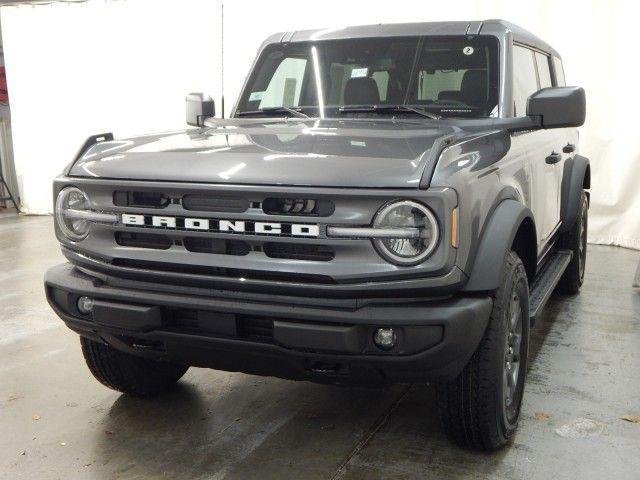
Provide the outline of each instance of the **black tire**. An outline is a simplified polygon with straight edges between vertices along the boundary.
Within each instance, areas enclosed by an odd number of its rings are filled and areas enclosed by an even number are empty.
[[[184,374],[189,367],[165,362],[156,361],[132,355],[117,350],[105,344],[81,337],[82,352],[89,368],[94,377],[104,385],[114,390],[136,397],[143,397],[155,395],[167,389],[176,383]]]
[[[523,396],[529,344],[529,298],[527,278],[522,261],[513,250],[508,256],[503,267],[500,286],[493,296],[494,302],[487,329],[476,351],[460,375],[452,381],[437,384],[437,399],[439,414],[445,431],[452,440],[462,446],[478,450],[493,451],[505,445],[516,431]],[[515,338],[516,334],[511,326],[520,322],[519,339]],[[512,381],[506,379],[509,374]],[[509,347],[515,350],[510,353]],[[506,365],[511,365],[510,371]]]
[[[565,294],[578,294],[583,283],[586,261],[588,217],[588,202],[585,191],[582,191],[580,207],[577,218],[572,228],[561,236],[559,240],[559,245],[562,250],[571,250],[573,254],[572,258],[556,287],[557,292]]]

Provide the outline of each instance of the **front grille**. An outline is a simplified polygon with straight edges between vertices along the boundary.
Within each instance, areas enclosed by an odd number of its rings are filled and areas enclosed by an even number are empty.
[[[335,253],[331,247],[322,245],[315,245],[284,243],[266,242],[263,247],[264,253],[269,257],[274,258],[300,260],[317,261],[329,261],[333,260]]]

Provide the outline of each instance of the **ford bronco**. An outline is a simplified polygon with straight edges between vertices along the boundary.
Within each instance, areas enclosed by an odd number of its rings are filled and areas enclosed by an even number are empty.
[[[488,451],[505,445],[515,432],[523,399],[530,330],[553,291],[577,294],[584,278],[590,165],[578,152],[578,130],[585,117],[585,90],[566,86],[561,57],[551,46],[525,30],[501,20],[364,26],[277,34],[264,41],[229,119],[216,118],[214,101],[200,93],[186,97],[187,123],[196,128],[119,140],[108,134],[91,136],[54,184],[55,232],[68,262],[45,273],[45,292],[52,308],[79,337],[89,370],[104,385],[133,396],[155,395],[179,380],[190,366],[329,383],[378,385],[433,381],[444,429],[457,443]]]

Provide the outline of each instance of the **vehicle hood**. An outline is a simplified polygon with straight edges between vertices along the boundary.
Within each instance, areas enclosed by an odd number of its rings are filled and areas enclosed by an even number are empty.
[[[432,147],[439,148],[442,140],[456,135],[459,129],[429,121],[348,119],[343,120],[269,119],[230,119],[210,121],[206,127],[99,143],[88,149],[70,168],[68,174],[72,176],[119,179],[237,184],[305,186],[417,188],[424,172],[431,163],[437,161],[437,155],[430,155]]]

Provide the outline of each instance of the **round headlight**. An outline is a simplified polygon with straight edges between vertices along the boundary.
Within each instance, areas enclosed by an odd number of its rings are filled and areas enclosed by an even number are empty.
[[[60,191],[56,201],[55,210],[55,214],[58,225],[63,234],[71,240],[76,241],[82,240],[88,235],[90,224],[79,212],[83,212],[91,210],[91,204],[86,194],[82,191],[75,187],[67,187]]]
[[[434,250],[438,241],[438,226],[436,218],[427,207],[417,202],[407,200],[394,202],[383,207],[377,214],[374,220],[374,228],[417,228],[420,234],[413,238],[380,238],[374,239],[374,244],[381,255],[392,263],[406,266],[418,264],[428,257]]]

